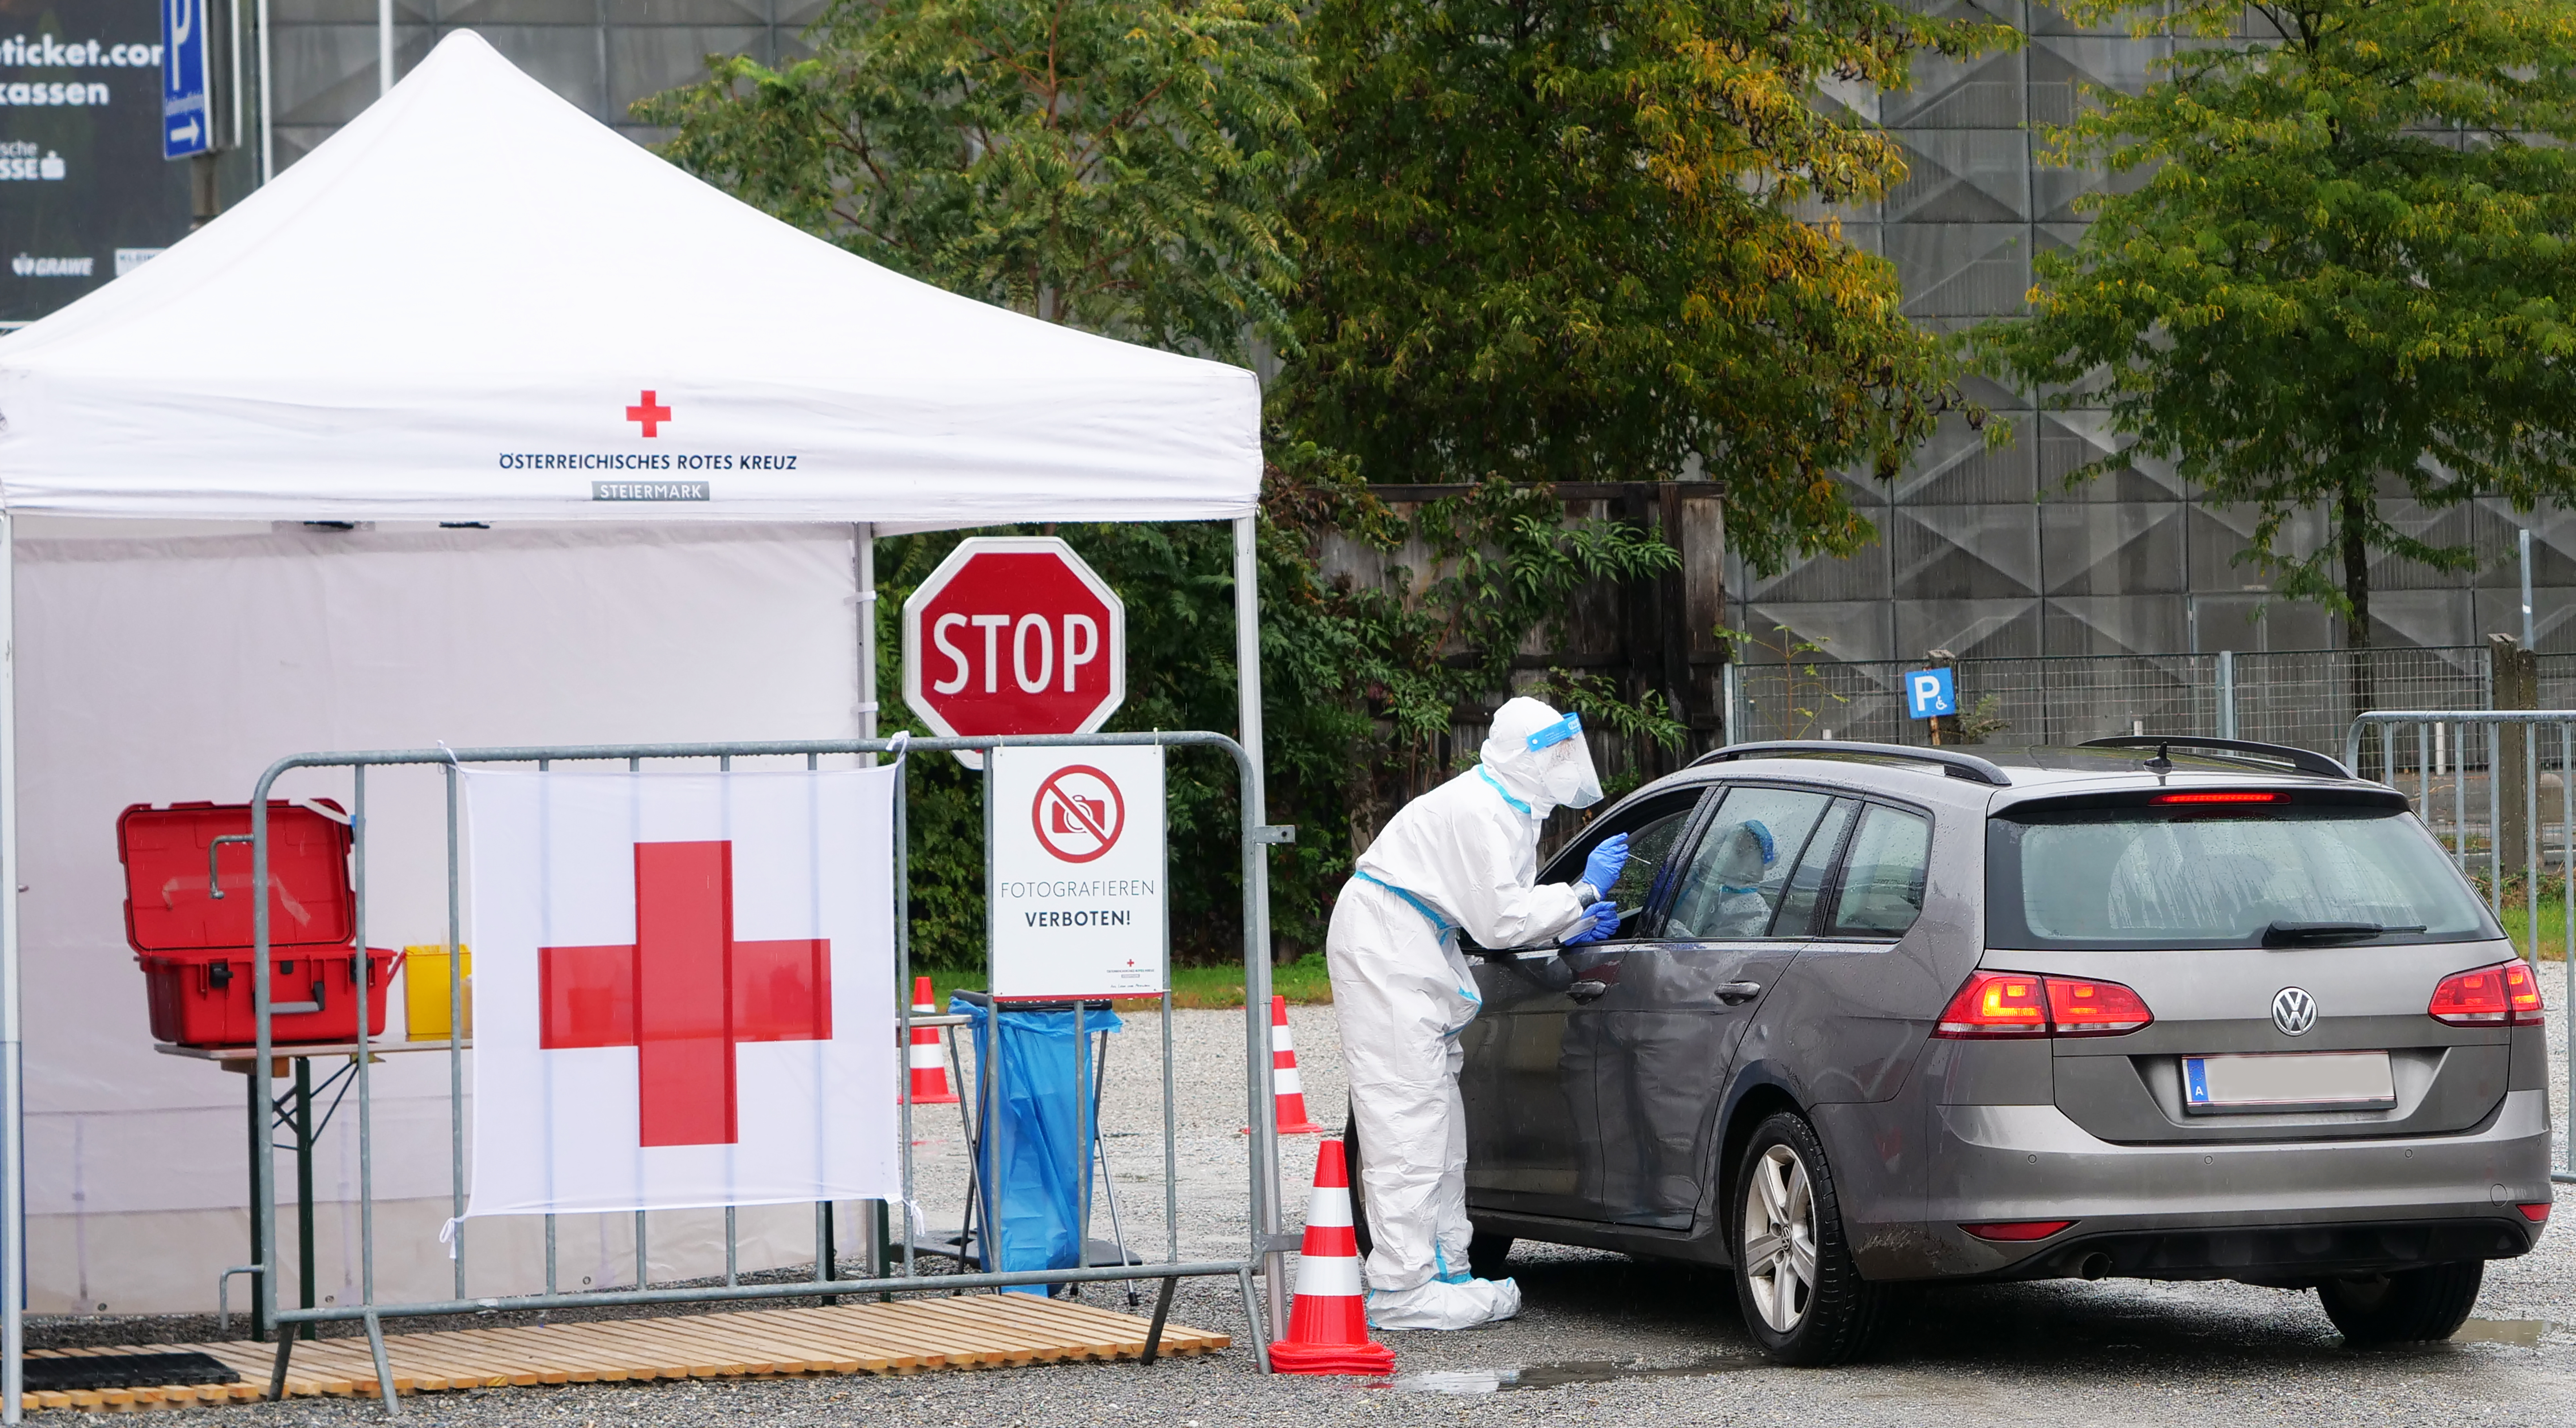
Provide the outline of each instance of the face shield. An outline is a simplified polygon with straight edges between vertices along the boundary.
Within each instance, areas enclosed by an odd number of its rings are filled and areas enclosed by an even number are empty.
[[[1582,725],[1579,713],[1569,713],[1527,736],[1528,763],[1552,803],[1578,810],[1600,802],[1603,796],[1585,740],[1581,737]]]

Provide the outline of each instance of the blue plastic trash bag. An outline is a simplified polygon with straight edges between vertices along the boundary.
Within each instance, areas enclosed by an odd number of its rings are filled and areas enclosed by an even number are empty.
[[[1002,1010],[1000,1056],[986,1057],[989,1007],[961,996],[953,999],[949,1011],[970,1017],[979,1076],[973,1094],[978,1116],[991,1143],[979,1148],[978,1250],[984,1272],[1069,1268],[1078,1264],[1084,1192],[1089,1183],[1095,1127],[1085,1119],[1085,1141],[1076,1147],[1077,1081],[1074,1012]],[[1119,1030],[1122,1024],[1112,1011],[1086,1009],[1083,1015],[1085,1037]],[[1001,1077],[998,1106],[983,1078],[997,1062]],[[1086,1069],[1079,1084],[1097,1096]],[[999,1264],[995,1264],[993,1226],[998,1224]],[[1045,1294],[1045,1286],[1030,1286],[1024,1292]]]

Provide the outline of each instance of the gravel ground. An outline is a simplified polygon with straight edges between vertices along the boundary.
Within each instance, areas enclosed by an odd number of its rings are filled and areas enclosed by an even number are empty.
[[[2062,1283],[1927,1290],[1908,1296],[1899,1327],[1868,1364],[1828,1371],[1775,1369],[1753,1355],[1725,1278],[1581,1250],[1523,1245],[1512,1259],[1527,1305],[1518,1321],[1466,1334],[1390,1333],[1402,1375],[1392,1382],[1262,1377],[1247,1351],[1156,1364],[1073,1365],[919,1377],[492,1390],[406,1399],[408,1416],[426,1424],[703,1425],[746,1416],[766,1424],[1035,1425],[1142,1422],[1190,1428],[1257,1422],[1401,1424],[1456,1423],[1750,1424],[1827,1419],[1838,1424],[2196,1424],[2300,1414],[2338,1423],[2576,1423],[2576,1236],[2563,1223],[2532,1256],[2491,1266],[2476,1320],[2451,1344],[2365,1353],[2346,1349],[2310,1295],[2226,1284]],[[1239,1253],[1245,1180],[1240,1013],[1175,1014],[1180,1253],[1195,1258]],[[1152,1018],[1133,1018],[1112,1048],[1105,1121],[1127,1237],[1154,1255],[1166,1246],[1159,1157],[1160,1041]],[[1291,1010],[1309,1106],[1318,1122],[1338,1127],[1345,1094],[1331,1007]],[[930,1111],[919,1128],[923,1209],[935,1226],[955,1225],[965,1169],[956,1123]],[[305,1401],[208,1410],[251,1425],[373,1422],[381,1411],[360,1401]],[[1174,1319],[1242,1335],[1242,1313],[1231,1283],[1198,1281],[1180,1287]],[[1317,1136],[1283,1145],[1284,1179],[1293,1188],[1310,1183]],[[2576,1216],[2576,1187],[2560,1187],[2558,1219]],[[1123,1308],[1122,1293],[1094,1288],[1089,1301]],[[2565,1046],[2566,1018],[2553,1013],[2552,1046]],[[1303,1211],[1303,1188],[1288,1192],[1292,1215]],[[2544,974],[2556,1002],[2562,970]]]

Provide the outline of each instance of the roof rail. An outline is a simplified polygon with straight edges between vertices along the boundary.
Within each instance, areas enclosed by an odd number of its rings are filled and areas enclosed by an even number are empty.
[[[1709,752],[1692,761],[1694,765],[1783,754],[1802,755],[1868,755],[1942,765],[1947,776],[1979,782],[1996,787],[2011,787],[2012,780],[2000,766],[1980,757],[1938,748],[1925,748],[1852,741],[1816,740],[1782,740],[1734,744]]]
[[[2354,776],[2345,765],[2325,755],[2292,746],[2230,739],[2159,735],[2101,737],[2085,741],[2079,748],[2155,748],[2161,750],[2168,746],[2226,751],[2286,763],[2299,772],[2348,780]]]

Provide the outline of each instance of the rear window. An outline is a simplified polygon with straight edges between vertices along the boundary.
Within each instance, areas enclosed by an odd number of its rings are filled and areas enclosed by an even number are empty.
[[[2370,945],[2500,937],[2479,901],[2418,821],[2400,810],[2330,807],[2172,813],[2143,808],[2094,809],[1989,822],[1989,945],[2004,948],[2173,948]]]

